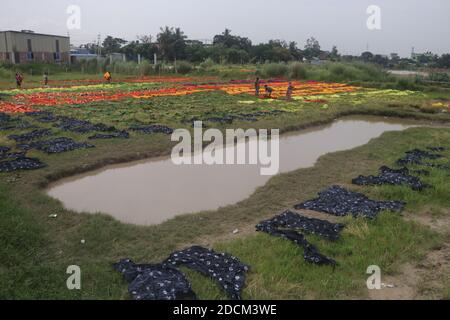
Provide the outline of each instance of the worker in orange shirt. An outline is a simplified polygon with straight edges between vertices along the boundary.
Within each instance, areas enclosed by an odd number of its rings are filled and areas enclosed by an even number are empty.
[[[109,83],[111,83],[112,77],[111,73],[109,71],[106,71],[105,75],[104,73],[104,79]]]

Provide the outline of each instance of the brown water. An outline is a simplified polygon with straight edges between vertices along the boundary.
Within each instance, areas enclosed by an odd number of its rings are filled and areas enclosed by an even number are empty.
[[[108,214],[123,222],[141,225],[158,224],[178,215],[217,209],[223,206],[234,204],[249,197],[257,188],[266,184],[271,177],[260,175],[259,165],[216,165],[212,166],[202,165],[187,165],[177,166],[167,157],[107,167],[101,170],[63,180],[51,186],[47,191],[50,196],[60,200],[66,208],[78,212],[96,213],[100,212]],[[314,166],[319,157],[328,153],[352,149],[365,144],[387,131],[400,131],[412,126],[413,122],[371,117],[353,117],[335,121],[329,125],[286,135],[280,136],[280,173]]]

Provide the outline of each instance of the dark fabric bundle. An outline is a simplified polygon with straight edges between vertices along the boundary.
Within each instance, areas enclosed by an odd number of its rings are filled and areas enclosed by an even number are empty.
[[[20,156],[12,160],[6,161],[0,161],[0,172],[9,172],[21,170],[33,170],[42,168],[46,166],[46,164],[42,163],[39,159],[33,158],[28,158],[24,156]]]
[[[406,156],[398,160],[397,159],[397,164],[402,166],[407,165],[417,165],[444,170],[450,170],[450,166],[442,164],[436,164],[428,162],[424,162],[425,159],[432,160],[443,158],[443,155],[435,153],[429,153],[431,152],[415,149],[410,151],[406,152]],[[441,147],[428,147],[427,149],[434,152],[442,152],[446,150],[445,148]]]
[[[396,161],[399,166],[414,165],[424,165],[423,160],[427,159],[431,160],[435,160],[443,157],[442,155],[434,153],[430,153],[430,152],[417,149],[413,149],[415,150],[408,151],[404,157]]]
[[[192,290],[191,285],[184,274],[180,271],[174,268],[160,264],[158,265],[138,265],[129,259],[125,259],[114,265],[115,270],[121,273],[129,284],[129,291],[135,300],[196,300],[196,295]]]
[[[383,210],[387,210],[399,212],[403,210],[406,204],[404,202],[394,201],[376,201],[370,199],[363,194],[349,191],[339,186],[333,186],[328,189],[319,193],[319,197],[313,200],[302,203],[295,206],[295,209],[306,209],[330,214],[338,216],[344,216],[350,214],[356,217],[361,216],[373,219]]]
[[[379,169],[379,176],[360,176],[357,178],[353,179],[352,183],[356,185],[383,185],[387,184],[392,185],[407,185],[411,188],[416,191],[421,191],[429,186],[421,181],[418,177],[411,176],[410,171],[406,168],[396,170],[385,166],[384,166]]]
[[[69,131],[78,133],[82,134],[96,131],[105,132],[110,132],[118,130],[114,128],[101,123],[95,124],[88,121],[67,117],[59,117],[59,124],[56,124],[57,127],[65,131]]]
[[[226,292],[232,300],[241,300],[242,291],[245,284],[246,273],[249,269],[249,267],[241,263],[237,258],[225,253],[217,253],[202,247],[195,246],[182,251],[172,253],[165,263],[166,265],[173,266],[178,266],[183,265],[215,280],[219,284],[220,288]]]
[[[130,136],[128,132],[124,131],[118,131],[107,134],[96,134],[88,138],[90,140],[96,140],[101,139],[99,140],[110,139],[120,138],[123,139],[129,139]]]
[[[293,212],[289,210],[269,220],[265,220],[256,226],[259,231],[263,231],[259,229],[271,229],[279,228],[294,229],[298,229],[310,234],[314,234],[325,238],[333,241],[339,239],[341,231],[345,228],[343,224],[336,224],[323,220],[305,217]]]
[[[8,153],[11,149],[10,147],[0,146],[0,157],[3,153],[4,154]]]
[[[132,127],[131,130],[146,134],[154,134],[159,133],[168,134],[168,135],[172,134],[174,130],[166,126],[162,125],[151,125],[149,126],[144,126]]]
[[[285,239],[289,240],[300,246],[304,249],[304,258],[307,262],[319,265],[330,265],[335,266],[336,262],[332,259],[321,254],[316,247],[307,241],[304,235],[294,230],[285,230],[277,227],[271,224],[266,224],[262,223],[257,226],[257,231],[264,232],[269,234],[273,236],[281,237]]]
[[[14,140],[17,142],[26,142],[44,137],[53,135],[52,131],[48,129],[43,129],[39,130],[35,130],[31,132],[19,135],[12,135],[8,136],[9,139]]]
[[[19,129],[25,129],[36,128],[32,124],[19,118],[13,118],[9,115],[4,113],[0,113],[0,131],[14,130]]]
[[[36,149],[45,152],[49,154],[61,153],[78,149],[91,148],[95,146],[85,143],[76,143],[73,139],[62,137],[50,140],[33,142],[28,144],[22,144],[18,146],[20,148],[24,150]]]
[[[24,114],[28,116],[34,118],[34,120],[44,123],[49,123],[58,121],[59,118],[58,117],[53,115],[53,113],[46,111],[39,111],[35,112],[29,112]]]

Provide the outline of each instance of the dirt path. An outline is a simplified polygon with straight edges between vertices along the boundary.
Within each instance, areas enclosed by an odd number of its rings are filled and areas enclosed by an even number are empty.
[[[376,300],[410,300],[443,299],[443,293],[446,283],[450,283],[450,244],[444,243],[441,247],[427,253],[423,260],[415,264],[408,263],[402,266],[396,275],[382,277],[383,286],[381,290],[369,290],[369,299]],[[430,227],[431,229],[444,235],[448,235],[450,230],[450,219],[447,213],[443,216],[439,217],[435,217],[430,214],[425,214],[418,216],[406,217],[408,219]]]

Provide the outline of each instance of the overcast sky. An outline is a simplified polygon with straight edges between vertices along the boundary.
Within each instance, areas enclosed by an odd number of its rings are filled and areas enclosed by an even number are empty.
[[[233,33],[248,37],[256,44],[271,39],[281,39],[298,42],[300,47],[304,46],[306,39],[313,36],[319,40],[323,49],[328,50],[335,44],[341,53],[350,54],[359,54],[367,48],[374,53],[388,54],[395,51],[403,56],[409,56],[414,45],[416,52],[432,51],[439,54],[450,52],[450,0],[284,0],[168,0],[164,1],[146,0],[38,0],[12,1],[0,0],[0,30],[16,30],[29,29],[37,32],[68,35],[66,22],[69,16],[66,12],[68,5],[78,5],[81,9],[81,30],[70,30],[73,45],[95,41],[99,33],[104,38],[107,34],[135,41],[137,35],[150,34],[154,36],[158,33],[159,27],[165,25],[179,27],[192,39],[211,39],[226,28],[232,29]],[[378,5],[381,9],[381,30],[369,30],[365,24],[369,16],[365,13],[369,5]]]

